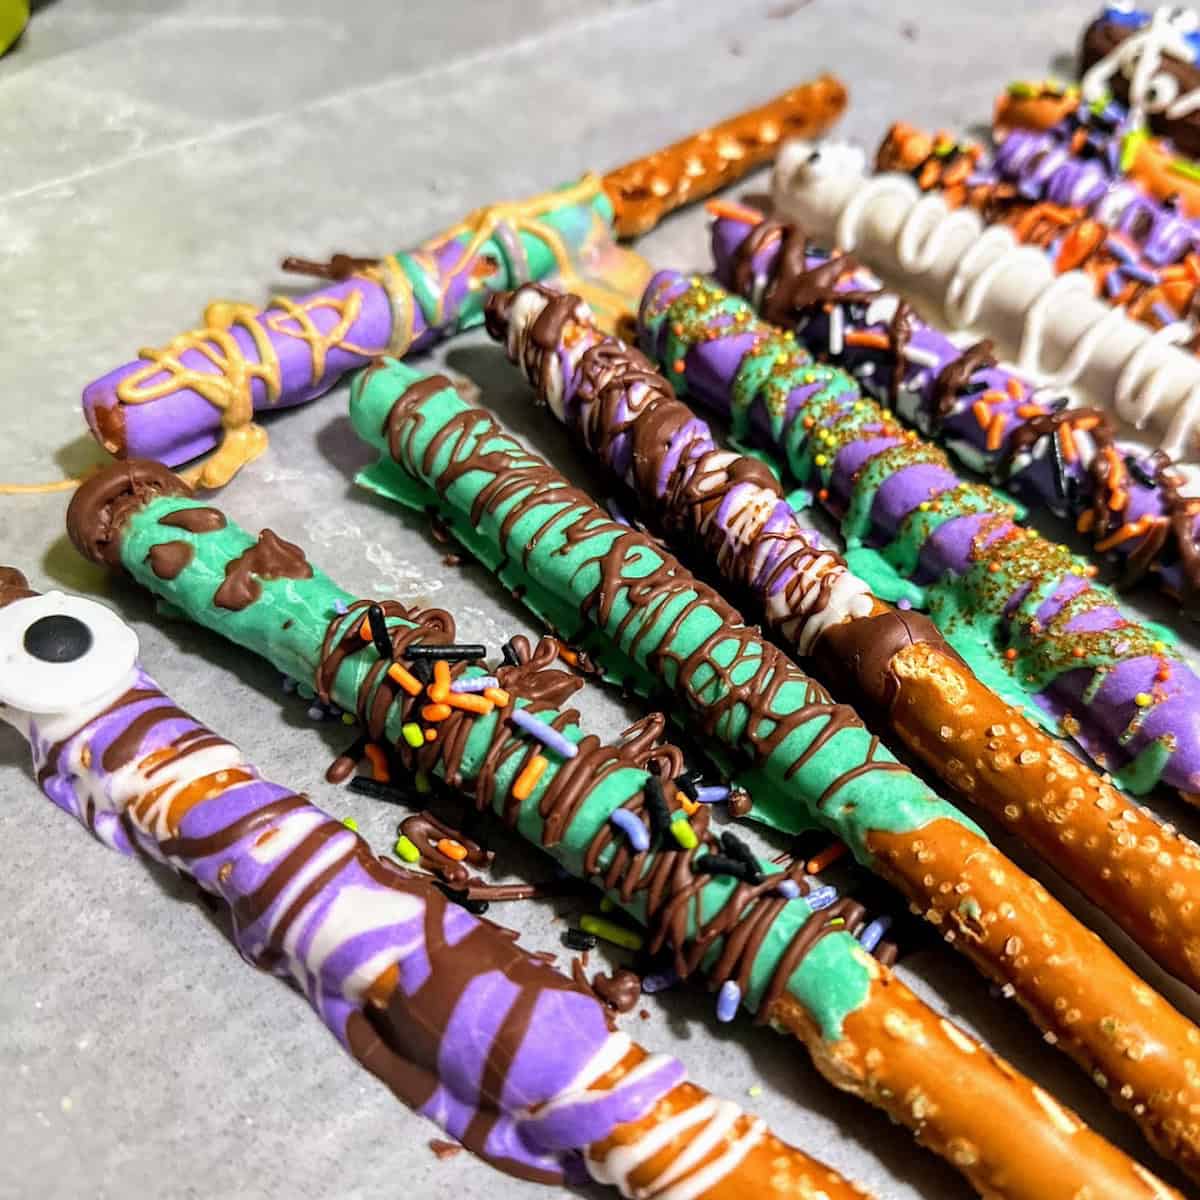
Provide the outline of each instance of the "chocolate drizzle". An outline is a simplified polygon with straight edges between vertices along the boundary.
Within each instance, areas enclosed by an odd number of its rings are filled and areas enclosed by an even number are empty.
[[[257,543],[227,565],[224,580],[213,597],[214,606],[234,611],[242,611],[262,595],[260,579],[307,579],[312,577],[313,571],[302,550],[295,545],[280,538],[269,529],[264,529],[259,535]]]

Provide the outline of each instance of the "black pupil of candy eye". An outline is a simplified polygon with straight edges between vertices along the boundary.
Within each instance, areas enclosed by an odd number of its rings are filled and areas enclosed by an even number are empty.
[[[90,628],[77,618],[62,614],[53,614],[39,619],[28,627],[24,636],[24,648],[33,658],[52,663],[62,663],[75,661],[83,657],[92,646],[93,638]]]

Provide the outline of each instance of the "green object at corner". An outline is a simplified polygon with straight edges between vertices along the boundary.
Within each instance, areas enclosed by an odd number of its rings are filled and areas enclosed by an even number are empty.
[[[0,55],[9,50],[22,33],[29,18],[29,6],[27,0],[0,0]]]

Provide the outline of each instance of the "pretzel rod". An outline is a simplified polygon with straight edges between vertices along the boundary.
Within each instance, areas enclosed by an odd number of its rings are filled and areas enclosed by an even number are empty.
[[[995,226],[985,229],[978,215],[963,208],[950,212],[939,196],[922,196],[913,181],[902,175],[864,176],[861,157],[840,148],[824,149],[817,158],[803,143],[791,143],[775,171],[774,194],[780,213],[800,223],[814,238],[834,240],[839,248],[852,252],[894,286],[938,308],[940,324],[986,332],[1003,354],[1015,354],[1020,369],[1059,385],[1075,384],[1088,402],[1113,411],[1139,428],[1150,425],[1161,434],[1161,448],[1172,457],[1194,457],[1200,450],[1195,426],[1200,413],[1200,360],[1176,347],[1184,331],[1177,325],[1153,332],[1095,298],[1091,279],[1081,271],[1057,276],[1047,255],[1033,246],[1020,246],[1010,230]]]
[[[583,302],[535,284],[489,300],[488,326],[537,390],[537,395],[621,481],[633,489],[650,520],[710,558],[730,585],[753,595],[769,624],[789,648],[810,656],[834,693],[877,709],[908,748],[951,785],[981,804],[1104,909],[1166,966],[1195,987],[1200,981],[1200,887],[1192,879],[1200,867],[1200,849],[1141,811],[1114,825],[1110,814],[1130,807],[1125,797],[1075,762],[1013,709],[981,685],[926,618],[889,608],[797,519],[770,469],[750,457],[718,449],[710,428],[684,405],[644,356],[596,328]],[[554,344],[532,338],[539,321],[559,331]],[[1167,895],[1179,896],[1168,917],[1161,909]],[[1094,797],[1094,804],[1080,805],[1077,788]],[[1073,835],[1062,840],[1065,813]],[[546,370],[547,356],[557,359],[558,369]]]
[[[652,760],[659,778],[670,778],[678,768],[678,752],[655,744],[663,719],[644,721],[615,746],[605,746],[578,728],[578,714],[560,706],[581,681],[554,668],[555,644],[544,640],[532,654],[521,645],[519,665],[495,670],[516,704],[578,745],[578,755],[564,761],[552,755],[535,789],[519,797],[516,785],[535,747],[496,712],[469,716],[459,710],[437,726],[438,738],[415,749],[397,735],[423,701],[394,686],[372,640],[359,635],[365,607],[288,546],[289,574],[271,568],[261,547],[286,544],[265,533],[256,541],[212,509],[191,501],[175,479],[151,464],[132,464],[132,474],[115,468],[80,492],[70,512],[72,538],[92,557],[120,565],[180,611],[313,683],[319,694],[359,713],[372,737],[393,741],[406,766],[430,770],[548,851],[572,873],[590,878],[651,931],[650,947],[670,947],[681,976],[701,968],[713,984],[735,981],[741,1001],[771,1024],[801,1037],[830,1082],[880,1106],[962,1170],[985,1196],[1042,1197],[1063,1164],[1077,1187],[1097,1187],[1096,1196],[1123,1195],[1114,1181],[1147,1180],[1136,1167],[1113,1170],[1113,1150],[1087,1132],[1103,1151],[1089,1163],[1077,1141],[1084,1127],[1006,1065],[929,1010],[850,936],[863,910],[847,900],[812,915],[804,876],[756,860],[759,883],[691,870],[714,844],[704,807],[690,818],[699,845],[690,851],[669,836],[635,852],[612,818],[617,811],[643,822]],[[400,660],[412,642],[453,642],[454,624],[445,612],[419,612],[383,605],[393,650]],[[244,607],[231,609],[214,599],[232,578],[236,595],[259,589]],[[989,1098],[977,1107],[953,1102],[954,1092]],[[453,668],[462,680],[483,668]],[[662,785],[671,809],[677,806],[673,788]],[[794,883],[794,899],[782,894],[785,880]]]
[[[1198,345],[1192,318],[1200,275],[1200,225],[1180,214],[1176,205],[1160,203],[1129,184],[1115,183],[1095,158],[1078,158],[1053,134],[1012,133],[1004,140],[991,166],[981,162],[979,146],[959,147],[952,142],[936,140],[902,123],[891,128],[876,157],[877,171],[905,170],[924,191],[938,191],[951,209],[966,202],[988,220],[1006,224],[1020,242],[1046,248],[1056,273],[1082,269],[1091,278],[1095,294],[1153,329],[1187,321],[1189,337],[1182,339],[1194,355]]]
[[[612,1028],[602,1004],[542,959],[516,946],[516,935],[451,904],[429,877],[376,858],[358,835],[298,794],[264,779],[236,748],[176,707],[136,662],[136,635],[102,605],[59,593],[35,597],[17,572],[0,567],[0,638],[8,662],[28,659],[26,676],[6,681],[0,714],[30,740],[39,783],[52,800],[116,850],[141,851],[193,880],[229,907],[237,946],[247,960],[294,983],[346,1049],[398,1095],[500,1169],[536,1182],[591,1178],[648,1198],[737,1197],[750,1188],[768,1197],[859,1197],[867,1194],[769,1132],[762,1121],[684,1081],[685,1067],[671,1056],[649,1053]]]
[[[649,266],[634,252],[616,246],[611,238],[648,231],[665,213],[736,180],[771,157],[782,138],[801,132],[817,135],[839,116],[847,100],[844,86],[825,75],[759,107],[601,177],[589,173],[576,183],[523,201],[486,206],[417,248],[375,260],[335,255],[327,265],[289,258],[284,268],[330,279],[330,285],[295,299],[277,298],[264,311],[246,303],[214,302],[205,311],[203,325],[139,356],[88,385],[83,394],[83,411],[96,440],[117,458],[152,458],[176,467],[217,448],[216,455],[188,472],[190,482],[218,488],[266,448],[266,432],[253,421],[256,413],[303,404],[327,392],[343,376],[384,352],[403,357],[480,323],[487,293],[551,275],[561,276],[613,322],[627,315],[649,276]]]
[[[1118,442],[1109,416],[1096,409],[1065,408],[1065,398],[1039,388],[1018,370],[999,365],[987,339],[963,348],[916,315],[897,293],[886,291],[878,277],[848,256],[814,249],[798,226],[733,212],[714,223],[713,248],[719,280],[752,301],[773,324],[792,328],[809,352],[848,371],[865,391],[944,444],[963,465],[1071,520],[1091,540],[1096,558],[1118,561],[1126,586],[1148,573],[1194,617],[1200,614],[1200,501],[1181,494],[1184,482],[1164,453]]]
[[[744,623],[733,609],[643,534],[613,522],[553,470],[505,434],[487,414],[458,400],[444,379],[423,379],[400,363],[384,364],[353,387],[351,413],[358,434],[387,454],[362,480],[377,492],[415,506],[434,506],[456,536],[553,627],[605,663],[633,661],[638,687],[649,669],[695,719],[705,736],[748,756],[753,765],[754,815],[788,832],[814,823],[840,836],[863,864],[896,885],[947,938],[1026,1004],[1044,1026],[1061,1025],[1072,1049],[1094,1039],[1061,1015],[1068,1009],[1082,1016],[1080,1025],[1099,1030],[1114,1000],[1138,1023],[1136,1058],[1159,1057],[1161,1070],[1177,1071],[1146,1009],[1093,986],[1095,956],[1105,954],[1100,943],[988,843],[976,827],[894,759],[861,722]],[[1128,1090],[1153,1101],[1155,1116],[1138,1100],[1147,1127],[1186,1159],[1191,1152],[1173,1135],[1179,1123],[1157,1108],[1165,1097],[1146,1077]],[[1093,1049],[1125,1079],[1132,1074],[1109,1038],[1100,1036]],[[1045,935],[1056,941],[1056,953],[1047,958],[1029,951]],[[1173,1028],[1180,1019],[1165,1005],[1154,1005]],[[552,322],[533,335],[551,345]],[[545,357],[546,371],[556,370],[557,359]]]
[[[842,114],[848,98],[844,85],[833,76],[824,75],[778,97],[759,108],[741,114],[605,175],[603,185],[614,207],[614,229],[619,238],[635,237],[649,231],[671,212],[688,203],[702,199],[772,159],[779,144],[791,137],[809,137],[828,127]]]

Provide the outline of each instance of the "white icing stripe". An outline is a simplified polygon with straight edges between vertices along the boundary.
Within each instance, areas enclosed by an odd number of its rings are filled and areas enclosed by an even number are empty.
[[[1153,425],[1164,450],[1174,458],[1197,456],[1200,425],[1200,359],[1177,346],[1196,332],[1190,324],[1176,323],[1155,332],[1095,297],[1093,284],[1082,271],[1057,275],[1042,248],[1020,244],[1007,227],[985,227],[977,213],[967,209],[949,210],[940,195],[922,193],[911,178],[896,173],[866,177],[861,157],[836,147],[816,153],[803,142],[786,146],[777,163],[772,189],[777,207],[819,239],[834,238],[841,249],[851,251],[902,290],[915,290],[942,307],[949,324],[991,336],[1008,352],[1016,351],[1020,369],[1056,386],[1076,384],[1090,403],[1107,408],[1137,428]]]

